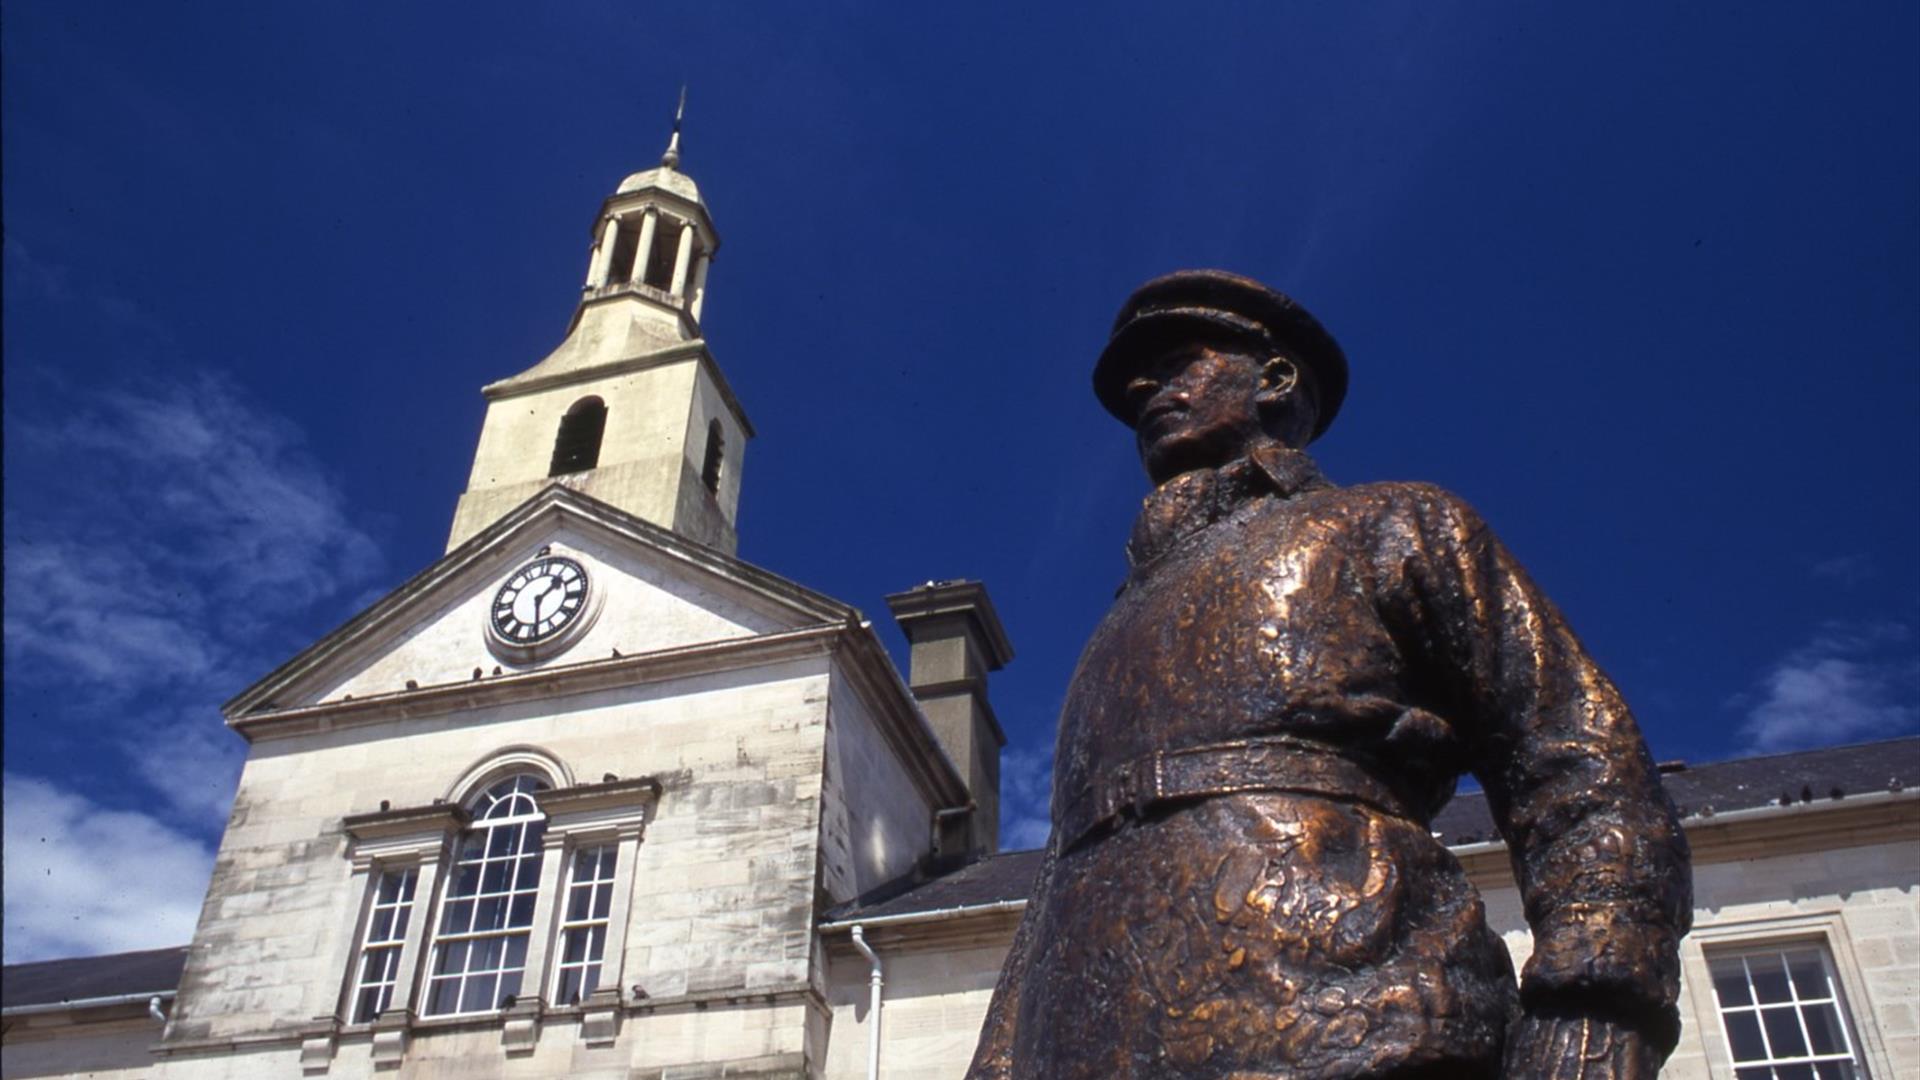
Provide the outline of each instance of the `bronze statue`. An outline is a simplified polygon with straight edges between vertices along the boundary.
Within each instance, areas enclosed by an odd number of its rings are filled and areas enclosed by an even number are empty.
[[[1677,1039],[1678,942],[1691,923],[1689,851],[1633,717],[1555,609],[1473,511],[1445,490],[1410,482],[1334,487],[1300,449],[1328,428],[1346,392],[1346,359],[1305,309],[1260,283],[1220,271],[1184,271],[1147,283],[1125,304],[1093,377],[1100,402],[1131,427],[1153,482],[1129,544],[1130,578],[1079,660],[1060,721],[1049,850],[989,1010],[970,1080],[1653,1077]],[[1460,866],[1428,826],[1464,771],[1479,777],[1510,850],[1535,942],[1522,985]]]

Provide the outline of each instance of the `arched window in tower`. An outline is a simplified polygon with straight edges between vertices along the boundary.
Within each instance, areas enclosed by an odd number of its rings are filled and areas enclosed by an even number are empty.
[[[702,481],[711,493],[718,494],[724,453],[724,437],[720,421],[716,419],[710,421],[702,471]]]
[[[550,785],[539,776],[522,772],[495,782],[470,803],[472,827],[462,835],[434,929],[434,944],[426,991],[426,1016],[473,1014],[497,1010],[521,991],[538,890],[547,819],[535,798]]]
[[[599,397],[589,396],[574,403],[562,419],[552,455],[549,476],[560,476],[592,469],[597,465],[608,409]]]

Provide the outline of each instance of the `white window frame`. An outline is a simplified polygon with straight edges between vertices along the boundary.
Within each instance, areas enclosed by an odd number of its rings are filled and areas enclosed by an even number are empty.
[[[1737,965],[1747,1001],[1733,1004],[1720,995],[1721,979],[1715,975],[1712,985],[1723,1038],[1728,1042],[1730,1062],[1737,1074],[1748,1070],[1840,1063],[1853,1067],[1857,1080],[1865,1080],[1868,1071],[1854,1034],[1852,1016],[1824,942],[1812,939],[1789,942],[1768,942],[1755,947],[1729,945],[1707,952],[1710,974],[1716,967],[1726,970]],[[1753,969],[1756,962],[1777,962],[1788,994],[1785,1001],[1762,1003]],[[1741,1059],[1734,1053],[1733,1017],[1751,1017],[1753,1031],[1761,1038],[1764,1057]],[[1836,1051],[1818,1052],[1809,1019],[1809,1011],[1830,1012],[1838,1025],[1840,1046]],[[1776,1039],[1767,1015],[1790,1014],[1795,1024],[1802,1054],[1782,1053],[1773,1045]],[[1793,960],[1810,956],[1817,961],[1825,992],[1818,996],[1801,997],[1801,980],[1793,974]]]
[[[475,797],[469,826],[455,838],[446,880],[433,910],[432,938],[419,994],[421,1017],[434,1019],[482,1016],[501,1013],[507,999],[525,997],[528,970],[535,971],[535,986],[542,977],[532,947],[552,895],[545,838],[547,816],[539,807],[540,797],[552,789],[550,779],[535,770],[517,770],[492,779]],[[492,965],[478,969],[470,968],[475,950],[497,942],[500,954]],[[492,988],[481,1008],[467,1008],[465,999],[479,980],[492,980]],[[442,984],[455,987],[453,1008],[435,1011],[434,1003]],[[450,975],[439,971],[445,957],[455,948],[461,949],[461,971]],[[465,867],[477,861],[472,892],[456,895]],[[480,911],[490,902],[500,913],[499,925],[480,927]],[[464,929],[450,930],[448,921],[456,904],[467,904]],[[511,851],[501,854],[495,850],[506,830],[514,830]],[[504,864],[505,880],[493,888],[488,881],[495,866]],[[525,922],[516,922],[512,913],[522,899],[528,900]],[[514,811],[512,804],[523,799],[532,804],[532,811]],[[499,805],[510,806],[504,817],[486,816]],[[478,859],[468,858],[469,845],[478,840]],[[510,959],[518,938],[520,954],[517,964]],[[495,793],[511,785],[512,789],[495,798]],[[530,869],[532,881],[521,880]],[[513,990],[504,989],[511,978]]]
[[[415,865],[381,867],[369,880],[368,911],[356,958],[353,985],[350,991],[347,1021],[351,1023],[370,1023],[391,1005],[398,982],[400,965],[405,950],[406,934],[413,917],[418,891],[419,866]],[[370,990],[376,994],[377,1007],[363,1016],[363,998]],[[369,960],[377,954],[383,957],[378,978],[373,978]],[[386,895],[388,881],[398,879],[391,900]],[[382,925],[382,914],[388,916]]]
[[[1861,1074],[1879,1080],[1896,1076],[1885,1050],[1847,928],[1843,908],[1835,905],[1783,916],[1735,917],[1696,925],[1684,942],[1683,963],[1686,996],[1691,1000],[1695,1030],[1699,1032],[1709,1075],[1715,1080],[1738,1080],[1732,1050],[1720,1011],[1708,961],[1731,955],[1817,945],[1823,949],[1842,1005],[1842,1021],[1846,1025]]]
[[[537,748],[516,746],[474,765],[449,791],[463,797],[437,799],[430,805],[349,815],[342,822],[352,869],[340,895],[344,919],[332,940],[332,970],[341,973],[328,1012],[317,1015],[301,1031],[300,1062],[309,1074],[328,1069],[343,1029],[372,1034],[371,1060],[377,1068],[395,1067],[405,1059],[414,1031],[423,1028],[497,1022],[508,1055],[530,1053],[539,1037],[541,1015],[557,1011],[579,1016],[578,1037],[589,1048],[614,1044],[626,991],[624,981],[625,940],[639,847],[663,789],[651,776],[576,786],[563,764]],[[463,808],[503,781],[525,774],[548,786],[535,795],[536,813],[491,820],[499,824],[545,821],[537,889],[516,1002],[512,1007],[421,1016],[432,979],[429,962],[447,935],[437,935],[457,854],[475,822]],[[550,1005],[560,968],[547,957],[571,925],[560,917],[563,872],[572,867],[575,850],[602,846],[613,853],[613,877],[598,987],[575,1005]],[[400,937],[388,1004],[372,1022],[359,1021],[356,1011],[363,980],[363,952],[373,931],[382,876],[395,872],[415,874],[408,919]]]
[[[612,902],[620,867],[618,841],[580,844],[568,852],[565,882],[557,913],[559,921],[551,987],[547,1000],[560,1007],[582,1004],[600,985],[605,985],[607,942],[610,930]],[[579,987],[569,996],[565,986],[569,972],[579,972]],[[593,878],[581,878],[582,864],[588,854],[593,854]],[[585,940],[579,959],[568,959],[569,947],[574,940]]]

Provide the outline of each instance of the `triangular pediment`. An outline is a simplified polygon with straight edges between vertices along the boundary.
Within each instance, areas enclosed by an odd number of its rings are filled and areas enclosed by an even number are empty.
[[[224,710],[230,720],[270,710],[290,709],[590,662],[787,632],[858,617],[848,606],[565,487],[553,484],[228,702]],[[561,557],[585,571],[588,595],[567,635],[525,647],[489,629],[502,587],[532,562]]]

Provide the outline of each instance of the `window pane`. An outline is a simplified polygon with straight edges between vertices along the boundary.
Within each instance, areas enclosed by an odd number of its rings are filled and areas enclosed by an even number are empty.
[[[1790,997],[1785,971],[1777,954],[1769,953],[1749,956],[1747,961],[1756,997],[1761,1004],[1788,1002]]]
[[[1841,1029],[1838,1015],[1834,1005],[1830,1003],[1802,1006],[1802,1013],[1815,1054],[1840,1054],[1846,1052],[1845,1036]]]
[[[399,940],[404,938],[410,915],[410,907],[400,907],[392,931],[391,940]]]
[[[1716,993],[1722,1008],[1752,1004],[1747,985],[1744,965],[1737,957],[1731,960],[1714,962],[1710,967]]]
[[[517,997],[521,987],[522,973],[515,971],[504,973],[500,976],[500,984],[496,1001],[502,1005],[508,997]]]
[[[1788,954],[1787,958],[1791,979],[1799,1000],[1816,1000],[1831,997],[1824,966],[1818,953],[1810,951],[1799,951]]]
[[[1806,1043],[1802,1035],[1796,1008],[1790,1007],[1763,1009],[1761,1014],[1770,1049],[1774,1058],[1802,1057],[1807,1055]]]
[[[535,896],[531,894],[522,894],[516,896],[513,901],[511,916],[508,925],[515,928],[523,928],[531,925]]]
[[[1800,1064],[1775,1066],[1775,1076],[1782,1080],[1815,1080],[1812,1065],[1804,1063]]]
[[[376,1019],[379,1011],[379,998],[381,994],[381,988],[375,987],[363,990],[358,995],[354,1013],[353,1022],[358,1023],[369,1023]]]
[[[401,875],[397,873],[387,873],[382,875],[379,887],[377,903],[382,904],[393,904],[398,898],[401,885]]]
[[[581,983],[581,971],[577,968],[562,968],[557,1000],[560,1004],[565,1005],[577,1004],[582,996],[580,989]]]
[[[518,827],[504,826],[490,829],[486,853],[488,858],[503,858],[517,852]]]
[[[497,893],[506,891],[514,863],[510,861],[496,861],[488,863],[482,877],[481,893]]]
[[[601,969],[601,965],[597,963],[586,965],[584,978],[581,985],[581,992],[583,997],[593,991],[597,986]]]
[[[409,869],[403,874],[403,882],[400,899],[404,902],[409,902],[413,899],[417,882],[417,870]]]
[[[477,861],[468,862],[464,861],[459,867],[449,892],[450,896],[460,897],[473,895],[478,889],[481,867]],[[474,854],[471,858],[477,860],[480,855]],[[463,861],[469,857],[462,855]]]
[[[1821,1080],[1856,1080],[1857,1074],[1852,1064],[1844,1061],[1819,1062],[1816,1066],[1816,1071]]]
[[[429,1011],[434,1014],[441,1014],[455,1011],[459,998],[459,980],[450,979],[433,980]]]
[[[518,890],[529,890],[537,887],[540,867],[540,860],[536,858],[525,858],[518,861],[518,869],[513,887]]]
[[[495,937],[474,940],[471,944],[468,963],[468,971],[492,971],[499,969],[503,946],[502,939]]]
[[[446,904],[440,929],[441,934],[465,933],[470,930],[474,901],[452,901]]]
[[[603,958],[604,954],[607,929],[606,925],[598,925],[591,928],[591,939],[589,949],[590,956],[595,959]]]
[[[580,921],[588,918],[591,910],[591,887],[576,887],[570,891],[569,902],[566,917],[568,921]]]
[[[1734,1060],[1738,1062],[1768,1059],[1756,1016],[1750,1012],[1725,1013],[1725,1020]]]
[[[593,918],[604,919],[609,916],[612,890],[611,884],[603,884],[596,887],[593,914]]]
[[[389,940],[391,935],[394,916],[394,909],[379,909],[374,912],[368,937],[370,941],[379,942]]]
[[[479,900],[476,907],[473,928],[476,932],[499,929],[504,925],[505,901],[501,896]]]
[[[448,942],[442,947],[438,963],[435,968],[435,974],[458,974],[464,970],[468,944],[464,941]]]
[[[577,929],[567,932],[563,949],[562,963],[577,963],[585,959],[585,953],[587,942],[586,935]]]
[[[1737,1080],[1771,1080],[1772,1070],[1766,1067],[1742,1068],[1737,1070],[1736,1074]]]
[[[519,969],[524,967],[529,937],[523,933],[507,938],[506,957],[505,966],[512,969]]]
[[[467,982],[465,990],[461,997],[460,1012],[475,1012],[490,1011],[496,1007],[495,990],[497,986],[497,977],[490,975],[473,978]]]

